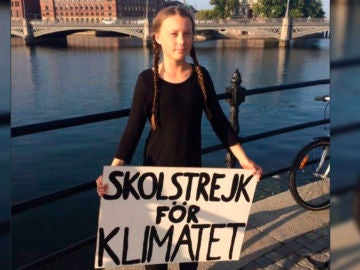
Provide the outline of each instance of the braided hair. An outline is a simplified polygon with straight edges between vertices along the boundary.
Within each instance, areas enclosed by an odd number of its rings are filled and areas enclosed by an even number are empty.
[[[151,115],[151,119],[150,121],[152,130],[156,130],[160,126],[159,117],[159,96],[160,92],[159,87],[159,65],[161,49],[161,45],[157,43],[155,38],[155,34],[159,32],[161,27],[162,21],[171,16],[178,15],[184,18],[189,18],[191,22],[192,26],[192,34],[195,30],[195,23],[192,15],[186,8],[179,6],[170,6],[160,10],[156,16],[153,20],[152,27],[152,36],[153,58],[153,70],[154,92]],[[193,60],[195,70],[197,77],[198,82],[201,89],[205,111],[207,117],[211,120],[211,115],[207,105],[207,93],[204,81],[204,75],[198,61],[194,46],[191,47],[190,55]]]

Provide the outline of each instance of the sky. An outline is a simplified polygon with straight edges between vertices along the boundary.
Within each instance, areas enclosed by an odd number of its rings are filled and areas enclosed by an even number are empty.
[[[207,9],[211,9],[214,7],[209,4],[210,0],[186,0],[186,3],[191,5],[195,7],[198,10]],[[330,0],[322,0],[322,3],[323,9],[325,12],[325,16],[329,17],[330,13]]]

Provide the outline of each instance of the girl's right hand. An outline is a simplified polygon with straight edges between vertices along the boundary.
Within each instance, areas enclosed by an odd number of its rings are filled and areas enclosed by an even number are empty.
[[[101,197],[105,194],[106,194],[107,189],[108,185],[106,184],[104,185],[102,181],[103,179],[101,174],[96,180],[97,190],[98,195]]]

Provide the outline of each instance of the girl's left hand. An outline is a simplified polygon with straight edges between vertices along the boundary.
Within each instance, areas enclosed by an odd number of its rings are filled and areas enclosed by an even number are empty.
[[[243,169],[247,169],[252,170],[254,175],[257,176],[258,176],[259,180],[260,180],[261,176],[262,176],[263,170],[261,167],[251,160],[248,160],[244,163],[245,162],[241,163],[240,164]]]

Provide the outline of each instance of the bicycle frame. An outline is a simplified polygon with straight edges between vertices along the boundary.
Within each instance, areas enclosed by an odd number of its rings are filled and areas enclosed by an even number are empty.
[[[325,147],[322,154],[320,161],[314,173],[314,176],[319,177],[323,180],[327,179],[329,177],[330,169],[330,162],[326,169],[324,173],[323,174],[319,173],[319,172],[323,165],[327,156],[329,151],[329,147]]]

